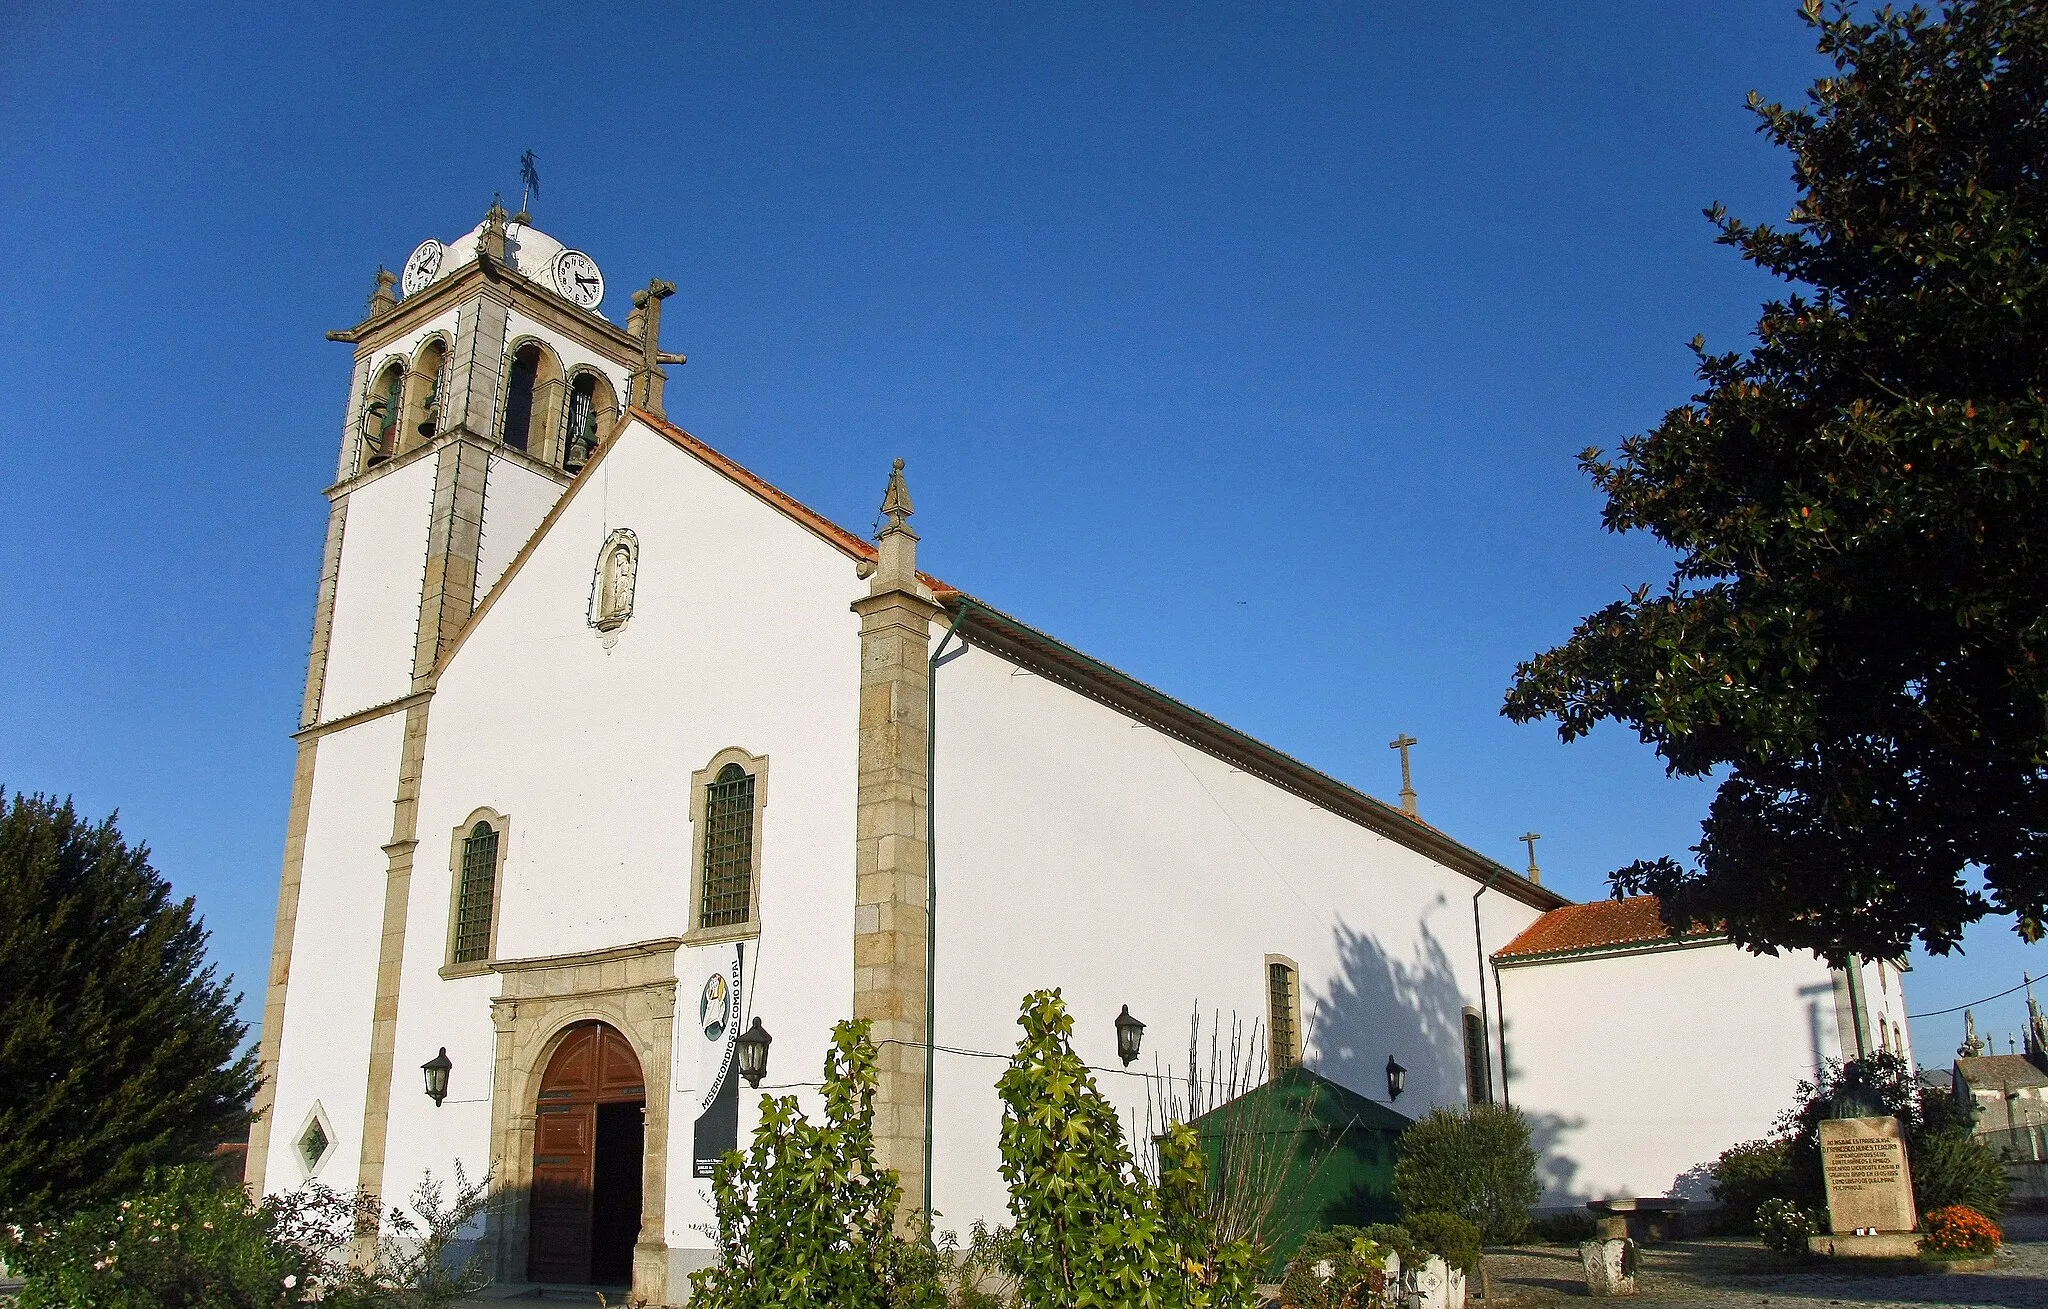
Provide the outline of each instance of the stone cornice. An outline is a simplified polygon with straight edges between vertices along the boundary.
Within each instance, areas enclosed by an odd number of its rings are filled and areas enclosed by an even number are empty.
[[[640,343],[623,329],[594,312],[568,302],[510,268],[480,255],[478,259],[401,301],[393,311],[329,336],[353,344],[359,359],[372,356],[457,306],[473,292],[486,289],[521,313],[559,331],[602,346],[610,361],[628,370],[640,362]]]

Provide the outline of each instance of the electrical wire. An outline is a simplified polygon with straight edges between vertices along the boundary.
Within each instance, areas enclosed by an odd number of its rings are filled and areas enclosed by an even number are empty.
[[[2013,994],[2026,988],[2030,983],[2024,982],[2002,992],[1943,1010],[1907,1015],[1909,1020],[1947,1015]]]

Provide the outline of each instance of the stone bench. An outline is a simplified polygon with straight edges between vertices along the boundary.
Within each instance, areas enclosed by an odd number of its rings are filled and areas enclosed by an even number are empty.
[[[1688,1206],[1686,1200],[1670,1197],[1639,1197],[1588,1201],[1586,1208],[1595,1215],[1597,1236],[1602,1240],[1631,1239],[1641,1245],[1683,1238],[1685,1231],[1685,1216]]]

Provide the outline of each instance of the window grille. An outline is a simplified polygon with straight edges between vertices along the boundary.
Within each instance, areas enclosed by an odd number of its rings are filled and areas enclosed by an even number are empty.
[[[488,823],[479,821],[464,840],[453,961],[458,964],[485,960],[489,953],[499,835]]]
[[[1294,1011],[1293,970],[1284,963],[1274,962],[1269,964],[1269,1024],[1272,1052],[1270,1061],[1272,1072],[1276,1074],[1296,1065],[1296,1019]]]
[[[316,1171],[328,1152],[331,1143],[320,1120],[316,1117],[308,1124],[298,1144],[308,1174]]]
[[[1468,1101],[1472,1104],[1490,1103],[1490,1064],[1483,1019],[1476,1011],[1466,1010],[1463,1015]]]
[[[706,791],[700,927],[707,928],[746,923],[751,915],[755,778],[736,763],[726,764]]]

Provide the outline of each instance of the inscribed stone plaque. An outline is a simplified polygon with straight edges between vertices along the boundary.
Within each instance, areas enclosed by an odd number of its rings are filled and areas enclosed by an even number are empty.
[[[1818,1127],[1832,1233],[1840,1235],[1866,1229],[1881,1232],[1911,1231],[1918,1225],[1909,1171],[1899,1120],[1888,1117],[1823,1120]]]

